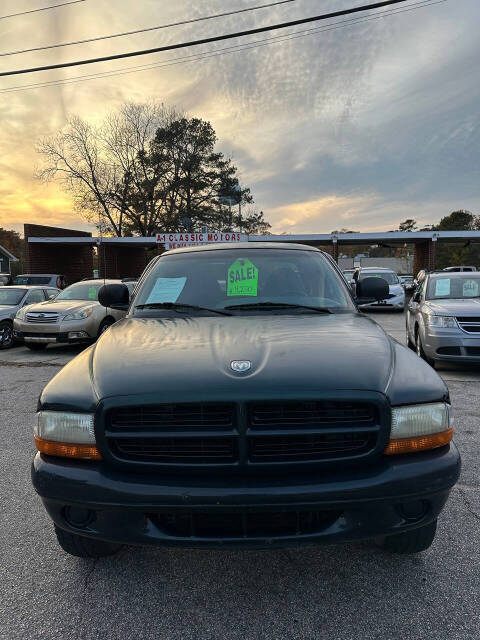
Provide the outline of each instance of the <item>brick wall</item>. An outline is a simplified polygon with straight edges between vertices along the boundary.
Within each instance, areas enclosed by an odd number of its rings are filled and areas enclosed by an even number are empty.
[[[93,277],[93,248],[89,246],[38,244],[32,244],[28,242],[28,237],[92,237],[91,233],[69,229],[33,224],[24,224],[26,273],[48,273],[65,275],[68,284],[78,281],[85,277]]]
[[[132,246],[111,246],[104,244],[99,247],[98,252],[99,277],[116,278],[139,277],[145,269],[147,262],[147,253],[145,249]]]

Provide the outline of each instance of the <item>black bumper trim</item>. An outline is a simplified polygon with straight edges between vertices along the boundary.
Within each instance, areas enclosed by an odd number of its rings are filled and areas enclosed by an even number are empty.
[[[33,483],[51,517],[60,527],[86,536],[129,544],[180,546],[254,548],[340,542],[391,534],[422,525],[438,517],[460,472],[460,459],[456,446],[452,445],[427,453],[386,459],[380,469],[339,474],[312,474],[307,478],[297,475],[289,476],[289,486],[277,478],[194,478],[131,474],[103,468],[101,463],[78,463],[50,458],[37,454],[32,467]],[[334,510],[340,513],[334,522],[320,531],[303,535],[258,537],[237,539],[218,538],[176,537],[168,534],[158,524],[154,514],[165,513],[219,512],[234,513],[249,511],[314,510]],[[93,522],[84,529],[74,529],[64,518],[64,506],[80,506],[96,512]],[[400,505],[420,499],[427,505],[424,516],[418,522],[411,522],[402,515]]]

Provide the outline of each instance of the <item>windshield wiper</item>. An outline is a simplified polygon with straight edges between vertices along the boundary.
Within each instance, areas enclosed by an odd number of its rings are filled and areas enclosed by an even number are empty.
[[[231,310],[265,309],[305,309],[321,313],[333,314],[330,308],[325,307],[313,306],[298,304],[267,302],[258,302],[256,303],[246,303],[228,306],[224,309]]]
[[[135,309],[167,309],[176,311],[177,310],[186,309],[206,311],[226,316],[232,316],[232,314],[226,311],[200,306],[181,303],[169,302],[165,302],[161,303],[149,303],[135,306]]]

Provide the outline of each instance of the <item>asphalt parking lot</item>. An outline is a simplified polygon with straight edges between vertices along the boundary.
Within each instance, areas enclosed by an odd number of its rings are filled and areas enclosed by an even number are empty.
[[[85,639],[212,639],[315,639],[346,640],[430,638],[476,639],[480,623],[480,468],[478,439],[480,411],[480,368],[442,367],[438,370],[450,388],[455,414],[456,440],[463,457],[463,474],[440,520],[436,541],[429,551],[418,556],[389,556],[370,543],[263,552],[199,551],[125,548],[117,557],[87,562],[66,555],[57,547],[51,523],[30,485],[29,468],[33,454],[32,431],[36,400],[41,388],[79,349],[56,347],[37,354],[20,347],[0,353],[0,395],[3,443],[0,453],[1,518],[0,557],[0,638],[11,640],[72,638]],[[399,340],[404,341],[404,319],[401,314],[377,313],[372,316]]]

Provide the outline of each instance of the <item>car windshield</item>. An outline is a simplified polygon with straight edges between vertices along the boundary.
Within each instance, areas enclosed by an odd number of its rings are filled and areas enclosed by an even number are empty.
[[[337,311],[354,309],[344,281],[334,270],[320,252],[304,250],[266,249],[239,249],[188,252],[170,255],[160,259],[137,294],[135,301],[135,313],[146,313],[145,307],[150,308],[157,306],[157,312],[166,312],[158,306],[166,304],[172,314],[172,304],[200,306],[220,310],[228,308],[230,312],[253,313],[292,313],[296,307],[304,305]],[[182,313],[192,313],[201,311],[178,306],[178,311]],[[297,312],[312,313],[314,309],[297,308]]]
[[[426,295],[426,300],[451,299],[463,299],[476,298],[480,297],[480,275],[469,274],[464,276],[441,276],[431,277],[428,283]]]
[[[387,271],[385,272],[368,271],[360,272],[359,279],[360,281],[368,277],[372,277],[381,278],[385,280],[389,285],[399,284],[399,279],[396,273]]]
[[[26,293],[26,289],[16,289],[9,287],[2,287],[0,290],[0,305],[15,306],[19,304]]]
[[[99,282],[98,284],[86,283],[81,283],[69,286],[57,295],[54,301],[69,300],[92,301],[98,301],[98,293],[104,282]]]
[[[13,281],[13,285],[44,285],[49,284],[51,279],[50,276],[34,276],[22,275],[20,276],[16,276]]]

